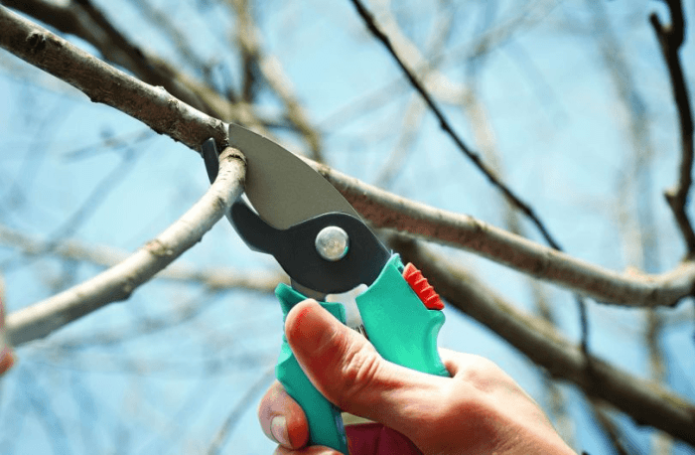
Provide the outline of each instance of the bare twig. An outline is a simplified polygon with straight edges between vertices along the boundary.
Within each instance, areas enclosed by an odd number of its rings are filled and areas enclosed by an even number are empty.
[[[504,21],[476,38],[473,44],[467,42],[453,49],[449,49],[430,57],[430,61],[441,61],[448,64],[464,62],[477,58],[507,42],[512,34],[524,26],[531,26],[544,18],[556,2],[551,0],[532,2],[521,8],[511,20]],[[333,130],[341,125],[353,120],[365,112],[377,109],[390,101],[410,87],[408,82],[399,77],[338,109],[320,122],[321,129]],[[423,83],[428,92],[435,96],[440,103],[458,105],[467,95],[468,91],[467,87],[450,79],[442,72],[431,69],[424,76]],[[390,20],[381,23],[396,51],[405,60],[406,64],[416,72],[432,66],[419,52],[417,48],[396,27],[390,28]]]
[[[426,112],[426,107],[418,95],[414,93],[410,98],[403,119],[403,123],[399,137],[389,156],[385,161],[380,170],[376,179],[377,186],[388,187],[392,181],[399,173],[405,163],[407,154],[411,149],[420,130],[419,126],[423,119]],[[431,35],[428,39],[427,48],[428,54],[441,55],[441,51],[451,34],[454,16],[449,9],[441,9],[438,13],[431,30]],[[418,69],[417,74],[425,83],[430,75],[436,72],[441,59],[434,59]],[[400,31],[393,19],[394,31]]]
[[[109,303],[127,299],[135,289],[168,265],[189,248],[196,244],[201,238],[218,220],[224,216],[233,202],[242,192],[245,173],[245,158],[236,149],[226,148],[220,157],[220,167],[217,179],[201,199],[178,220],[154,239],[141,248],[126,260],[85,282],[43,301],[13,313],[7,317],[7,333],[10,344],[16,346],[45,336],[71,322]]]
[[[274,377],[274,369],[270,369],[263,374],[247,391],[230,413],[217,432],[207,451],[208,455],[214,455],[219,454],[221,450],[224,446],[234,428],[253,401],[268,385]]]
[[[259,31],[255,25],[248,0],[227,0],[233,7],[237,16],[238,26],[237,39],[243,54],[245,87],[252,85],[255,77],[254,69],[256,66],[272,90],[284,104],[286,117],[304,137],[310,150],[312,159],[319,161],[323,161],[323,149],[322,138],[318,131],[311,123],[305,111],[294,92],[291,82],[277,57],[268,54],[263,50]],[[243,91],[251,91],[249,87]]]
[[[255,271],[251,272],[239,269],[215,267],[209,268],[199,268],[177,261],[157,274],[155,278],[201,284],[211,290],[243,289],[267,293],[271,293],[279,282],[287,282],[286,276],[281,273]],[[0,224],[0,244],[18,249],[28,256],[32,256],[46,252],[71,261],[81,261],[108,268],[120,263],[129,256],[128,252],[101,245],[88,245],[75,239],[63,239],[50,250],[49,242],[40,240],[21,232]]]
[[[664,383],[668,383],[667,365],[664,358],[664,355],[660,339],[663,332],[663,321],[657,309],[651,309],[646,312],[647,324],[645,336],[647,348],[649,355],[649,361],[651,376],[655,382]],[[671,453],[672,441],[669,436],[659,432],[655,433],[652,438],[652,455],[667,455]]]
[[[617,455],[630,455],[634,452],[628,450],[625,435],[617,423],[613,419],[608,412],[607,405],[596,399],[588,399],[595,422],[599,423],[602,430],[611,444],[616,454]]]
[[[611,404],[633,418],[639,424],[650,425],[695,446],[695,406],[657,384],[633,376],[597,358],[591,360],[592,370],[590,375],[585,366],[585,356],[579,347],[572,344],[546,322],[523,313],[490,288],[473,277],[468,271],[454,265],[413,242],[400,240],[392,243],[406,260],[416,264],[437,290],[449,303],[494,331],[538,365],[547,369],[552,376],[572,383],[581,388],[587,395],[599,398]]]
[[[171,16],[170,11],[157,9],[149,2],[145,1],[129,0],[132,5],[140,10],[147,19],[160,30],[164,33],[175,46],[180,56],[195,69],[200,70],[203,74],[207,76],[210,72],[209,63],[203,60],[194,49],[190,46],[186,36],[174,23]],[[206,78],[206,84],[211,85],[211,81]]]
[[[678,226],[687,246],[688,256],[695,255],[695,233],[685,209],[692,181],[691,175],[693,163],[694,146],[693,137],[693,125],[692,110],[680,60],[678,52],[684,41],[685,33],[685,24],[681,0],[666,0],[671,14],[671,26],[663,26],[656,13],[650,14],[650,20],[660,44],[662,52],[668,68],[675,103],[678,110],[681,140],[681,159],[678,182],[675,186],[665,192],[665,197],[673,212]]]
[[[371,33],[381,41],[388,50],[413,86],[423,98],[439,122],[442,129],[447,133],[457,146],[489,180],[491,184],[500,190],[511,203],[532,221],[546,241],[554,248],[560,250],[560,246],[553,238],[544,224],[537,216],[532,208],[507,187],[481,159],[479,155],[468,147],[454,130],[444,114],[413,72],[409,69],[396,52],[387,36],[380,29],[372,15],[359,0],[351,0]]]

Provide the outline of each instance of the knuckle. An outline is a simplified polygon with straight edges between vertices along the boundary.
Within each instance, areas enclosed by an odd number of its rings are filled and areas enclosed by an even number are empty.
[[[463,374],[462,378],[471,386],[482,391],[486,391],[501,385],[510,385],[513,381],[502,369],[493,362],[483,357],[479,357],[475,361]]]
[[[383,386],[380,373],[381,370],[382,360],[374,350],[364,349],[351,350],[346,351],[345,361],[341,367],[341,376],[343,380],[342,388],[337,405],[344,410],[348,404],[360,399],[367,391],[379,390]]]

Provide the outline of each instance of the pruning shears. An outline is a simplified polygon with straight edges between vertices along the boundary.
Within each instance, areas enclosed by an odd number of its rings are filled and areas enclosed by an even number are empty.
[[[229,144],[242,152],[247,158],[245,194],[253,209],[242,197],[233,204],[228,217],[235,229],[248,246],[255,250],[273,255],[291,279],[291,287],[281,282],[275,291],[285,318],[293,306],[309,297],[314,298],[337,319],[364,334],[385,360],[419,371],[440,376],[450,376],[438,355],[436,338],[444,322],[443,305],[437,294],[422,275],[412,264],[404,265],[398,255],[390,252],[366,225],[352,206],[331,184],[295,155],[273,141],[236,124],[229,124]],[[291,397],[297,401],[306,414],[310,430],[309,445],[324,445],[348,455],[348,448],[340,410],[323,397],[305,375],[284,336],[275,375]],[[211,137],[203,145],[202,152],[210,182],[216,178],[218,166],[218,152],[214,141]]]

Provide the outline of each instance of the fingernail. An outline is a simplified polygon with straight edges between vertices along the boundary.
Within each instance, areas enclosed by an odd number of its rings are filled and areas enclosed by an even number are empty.
[[[290,445],[286,420],[284,416],[277,416],[272,419],[270,428],[272,435],[279,444],[289,447]]]

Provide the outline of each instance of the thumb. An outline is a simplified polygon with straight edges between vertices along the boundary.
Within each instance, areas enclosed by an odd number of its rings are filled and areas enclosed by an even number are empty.
[[[362,335],[344,325],[313,300],[306,300],[296,305],[288,314],[285,324],[286,337],[299,363],[310,380],[327,399],[344,411],[376,421],[407,435],[413,431],[423,416],[432,417],[432,412],[437,409],[441,393],[441,378],[414,371],[386,361]]]

